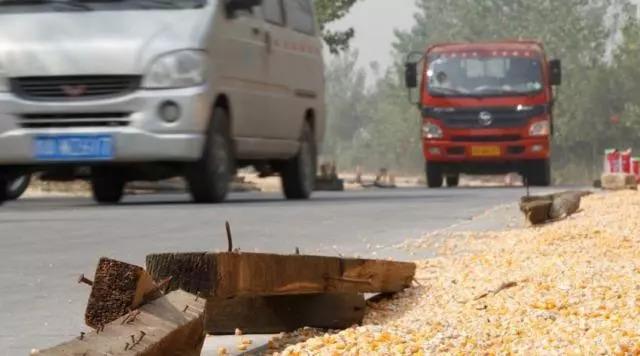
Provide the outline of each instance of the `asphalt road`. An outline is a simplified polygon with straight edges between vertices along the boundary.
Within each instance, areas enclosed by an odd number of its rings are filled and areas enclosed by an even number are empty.
[[[186,195],[161,195],[128,197],[120,206],[99,207],[87,199],[31,199],[8,204],[0,208],[0,346],[0,355],[25,355],[33,348],[45,348],[76,336],[83,330],[83,315],[89,289],[76,283],[80,272],[92,277],[98,257],[105,256],[142,265],[147,253],[219,250],[227,250],[224,221],[231,221],[235,246],[245,251],[292,253],[299,246],[301,253],[407,259],[414,258],[393,246],[406,240],[468,220],[495,206],[516,201],[523,193],[522,189],[508,188],[441,190],[409,189],[316,194],[313,200],[305,202],[286,202],[277,194],[242,193],[232,195],[228,203],[208,206],[191,204]]]

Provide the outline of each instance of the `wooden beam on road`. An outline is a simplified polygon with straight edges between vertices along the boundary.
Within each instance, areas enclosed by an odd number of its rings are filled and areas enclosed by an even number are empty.
[[[396,293],[410,286],[414,278],[416,266],[412,263],[359,259],[347,259],[332,257],[246,253],[185,253],[181,254],[157,254],[147,256],[147,270],[154,279],[173,277],[168,290],[181,289],[207,297],[228,298],[246,296],[294,295],[328,293]]]
[[[206,306],[205,329],[209,334],[220,335],[233,335],[236,329],[240,329],[244,334],[273,334],[281,332],[290,332],[305,327],[312,327],[322,329],[345,329],[362,323],[366,306],[364,296],[359,294],[331,294],[324,294],[257,297],[241,297],[229,299],[217,298],[209,298]]]
[[[134,311],[135,318],[130,315],[124,316],[106,325],[103,329],[84,334],[73,340],[47,350],[40,351],[37,355],[48,356],[76,356],[80,355],[97,356],[200,356],[205,339],[204,324],[205,301],[183,291],[176,291],[148,303],[141,307],[138,311]]]

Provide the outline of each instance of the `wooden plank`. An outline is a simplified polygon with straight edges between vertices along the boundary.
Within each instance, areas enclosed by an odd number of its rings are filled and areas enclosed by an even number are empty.
[[[80,355],[93,356],[128,356],[132,355],[143,356],[200,356],[205,338],[204,321],[205,300],[201,299],[196,300],[195,296],[183,291],[176,291],[148,303],[141,307],[133,320],[131,316],[125,316],[105,325],[103,331],[94,331],[73,340],[47,350],[40,351],[37,355],[50,356],[76,356]]]
[[[340,293],[395,293],[409,287],[414,277],[416,266],[412,263],[386,261],[298,255],[289,256],[251,253],[222,253],[218,254],[193,253],[189,254],[159,254],[147,256],[147,270],[156,280],[172,276],[170,290],[181,288],[191,293],[226,298],[242,296],[256,296],[312,294],[335,292]]]
[[[335,294],[322,294],[282,296],[254,297],[240,297],[231,299],[211,298],[207,301],[205,321],[205,328],[208,333],[219,335],[234,334],[236,329],[240,329],[243,333],[260,334],[270,334],[282,332],[290,332],[305,327],[311,327],[323,329],[344,329],[361,324],[364,317],[365,307],[365,300],[362,294]]]
[[[85,321],[87,325],[95,329],[107,324],[126,314],[131,310],[137,308],[144,303],[144,298],[153,299],[162,295],[157,288],[150,275],[146,273],[142,267],[137,266],[106,258],[101,258],[98,264],[85,314]]]

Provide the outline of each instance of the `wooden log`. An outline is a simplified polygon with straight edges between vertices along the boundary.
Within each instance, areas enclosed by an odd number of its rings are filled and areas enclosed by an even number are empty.
[[[603,174],[601,180],[601,184],[603,189],[608,190],[628,190],[626,189],[636,190],[638,187],[637,179],[634,175],[624,174]]]
[[[222,253],[218,254],[196,253],[186,254],[159,254],[147,256],[147,270],[155,279],[162,279],[170,276],[174,277],[168,289],[183,289],[191,293],[226,298],[242,296],[260,296],[329,293],[395,293],[409,287],[414,277],[416,266],[412,263],[357,259],[345,259],[333,257],[307,256],[294,255],[290,256],[249,253]]]
[[[234,334],[236,329],[240,329],[243,333],[260,334],[272,334],[282,332],[290,332],[305,327],[311,327],[323,329],[344,329],[361,324],[364,317],[365,307],[365,300],[363,295],[357,294],[328,294],[256,297],[241,297],[229,299],[219,298],[211,298],[207,301],[205,321],[205,328],[208,333],[219,335]]]
[[[142,305],[146,299],[158,298],[162,295],[150,275],[141,267],[106,258],[102,258],[98,263],[92,288],[85,314],[85,321],[87,325],[95,329],[102,327]]]
[[[568,191],[564,192],[541,196],[529,196],[521,198],[520,209],[525,215],[526,219],[533,225],[537,225],[556,220],[562,219],[575,213],[579,210],[582,197],[592,194],[590,191]]]
[[[176,291],[143,305],[133,321],[126,320],[127,316],[120,318],[105,326],[103,330],[92,332],[47,350],[40,351],[37,355],[48,356],[77,356],[81,355],[92,356],[128,356],[132,355],[143,356],[200,356],[205,339],[204,320],[205,300],[201,299],[197,300],[195,296],[183,291]]]

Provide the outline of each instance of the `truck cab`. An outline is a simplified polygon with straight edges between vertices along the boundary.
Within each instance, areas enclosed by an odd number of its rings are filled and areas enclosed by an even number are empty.
[[[425,53],[410,55],[406,65],[406,83],[409,88],[419,88],[418,105],[422,115],[422,138],[428,187],[439,188],[446,182],[448,186],[458,186],[460,174],[500,174],[512,172],[519,172],[528,184],[539,186],[547,186],[551,184],[550,158],[553,129],[554,86],[561,84],[561,63],[557,60],[548,60],[543,45],[534,41],[504,41],[504,42],[439,44],[428,48]],[[423,63],[422,71],[418,73],[418,63]]]

